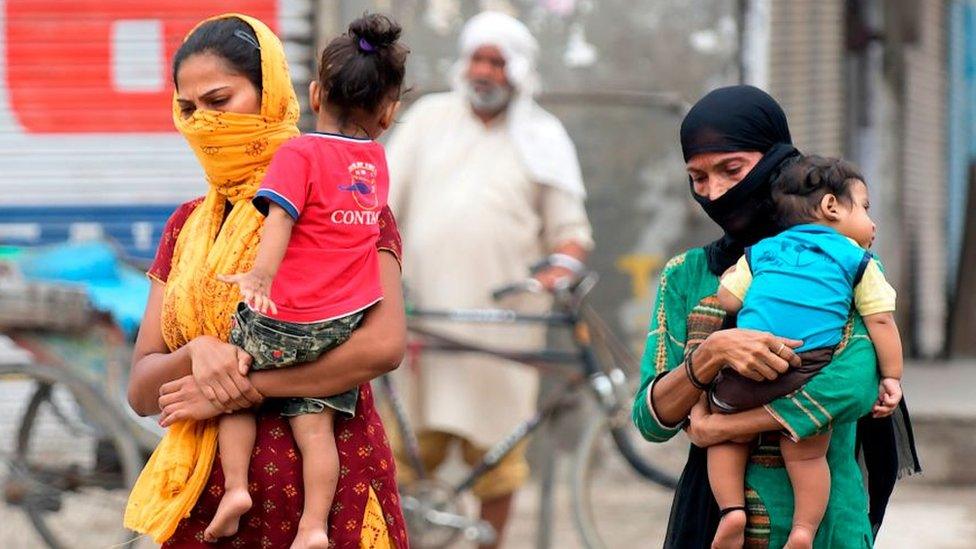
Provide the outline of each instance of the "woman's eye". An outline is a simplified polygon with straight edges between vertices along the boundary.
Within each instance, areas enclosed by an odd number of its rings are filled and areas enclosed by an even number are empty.
[[[211,101],[210,104],[213,106],[220,106],[228,102],[228,98],[219,98]]]

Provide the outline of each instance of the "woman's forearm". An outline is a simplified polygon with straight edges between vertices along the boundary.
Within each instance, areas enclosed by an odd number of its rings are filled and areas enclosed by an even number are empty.
[[[692,384],[685,370],[686,365],[682,363],[653,384],[649,393],[650,401],[648,405],[652,410],[659,421],[666,425],[677,425],[686,419],[691,409],[700,399],[702,392]],[[706,384],[712,381],[721,368],[723,364],[712,350],[707,338],[692,354],[692,370],[695,375],[696,380]]]
[[[150,292],[133,353],[133,361],[130,369],[127,396],[130,405],[137,414],[144,416],[160,413],[158,402],[160,387],[164,384],[192,373],[192,364],[190,358],[190,346],[186,345],[173,352],[169,351],[162,334],[161,319],[164,285],[157,281],[152,281],[150,288]]]
[[[726,441],[744,437],[751,437],[764,432],[781,430],[785,427],[771,414],[763,406],[742,412],[731,414],[713,414],[708,417],[715,422],[714,427],[721,440]]]
[[[403,354],[395,345],[380,341],[372,341],[365,338],[355,338],[356,332],[349,341],[326,353],[314,362],[289,368],[253,372],[249,378],[256,389],[265,397],[318,397],[338,394],[354,388],[396,368]]]
[[[184,346],[173,352],[160,352],[147,354],[136,361],[131,369],[128,390],[128,401],[133,410],[142,417],[159,413],[158,403],[160,387],[164,384],[192,373],[192,364],[188,347]]]

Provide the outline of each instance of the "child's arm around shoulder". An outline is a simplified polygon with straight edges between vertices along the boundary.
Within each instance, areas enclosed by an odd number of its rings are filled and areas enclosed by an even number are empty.
[[[861,280],[854,290],[855,307],[862,317],[876,351],[882,382],[879,388],[879,401],[872,412],[875,418],[890,414],[901,399],[902,395],[900,382],[903,374],[903,351],[898,328],[894,316],[896,292],[886,280],[876,260],[872,259],[867,267]]]
[[[737,314],[742,307],[744,298],[752,281],[752,274],[746,257],[742,256],[737,263],[728,269],[722,276],[717,294],[717,298],[721,307],[727,312],[731,314]]]

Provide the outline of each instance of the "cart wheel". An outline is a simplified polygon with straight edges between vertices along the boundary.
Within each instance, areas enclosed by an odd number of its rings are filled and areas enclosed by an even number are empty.
[[[39,535],[51,548],[88,547],[107,547],[123,543],[137,536],[120,526],[127,496],[141,468],[142,461],[136,441],[126,428],[123,414],[96,388],[67,370],[37,364],[25,365],[0,365],[0,378],[14,375],[19,379],[33,382],[32,393],[23,415],[10,460],[8,478],[3,481],[3,493],[7,503],[22,507]]]

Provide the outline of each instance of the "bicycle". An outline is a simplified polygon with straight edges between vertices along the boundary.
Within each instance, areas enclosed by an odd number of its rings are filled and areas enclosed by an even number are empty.
[[[585,299],[597,282],[597,275],[591,272],[582,275],[574,285],[556,289],[553,311],[541,314],[524,314],[508,309],[408,310],[409,356],[425,351],[460,353],[478,353],[517,362],[563,378],[563,385],[542,403],[535,414],[521,423],[489,450],[481,461],[459,482],[451,484],[432,478],[423,466],[416,437],[408,419],[405,407],[389,376],[381,378],[378,391],[386,397],[392,408],[394,423],[400,434],[406,456],[419,479],[401,487],[401,498],[412,546],[424,549],[445,547],[462,537],[481,544],[494,542],[495,533],[489,524],[468,514],[461,500],[478,479],[543,424],[553,420],[580,400],[584,391],[590,395],[596,410],[585,425],[573,456],[570,483],[573,521],[583,544],[588,548],[599,549],[607,546],[606,535],[609,527],[619,531],[618,524],[599,515],[600,507],[593,502],[594,487],[603,486],[606,475],[628,474],[670,490],[676,485],[675,475],[687,448],[666,447],[665,451],[673,454],[667,467],[658,462],[662,451],[643,441],[630,421],[630,408],[639,377],[636,359],[616,337]],[[546,349],[536,352],[518,352],[486,348],[472,343],[459,341],[422,325],[424,319],[493,324],[535,323],[570,330],[575,349],[569,351]],[[497,301],[516,292],[543,292],[539,282],[531,280],[497,289],[492,296]],[[572,371],[553,367],[561,364],[576,366]],[[626,463],[626,467],[613,463],[614,456]],[[644,453],[658,452],[653,460]],[[646,543],[647,538],[633,540]]]
[[[77,547],[79,532],[85,532],[86,543],[101,546],[131,545],[134,535],[123,528],[120,519],[130,489],[162,431],[150,418],[137,418],[126,403],[126,382],[132,345],[111,317],[94,309],[84,289],[71,284],[21,281],[9,276],[5,279],[0,275],[0,388],[3,392],[6,417],[3,439],[0,443],[0,493],[5,504],[21,509],[42,542],[49,548]]]

